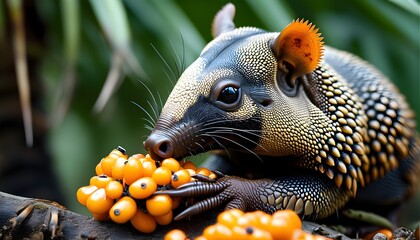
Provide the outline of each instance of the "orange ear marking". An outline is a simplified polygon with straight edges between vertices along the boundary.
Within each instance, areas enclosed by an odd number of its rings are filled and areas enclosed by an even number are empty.
[[[284,28],[275,41],[273,48],[275,54],[280,64],[284,65],[285,61],[293,67],[292,73],[295,77],[312,72],[318,65],[321,61],[323,54],[323,44],[321,35],[312,23],[302,20],[297,19]]]

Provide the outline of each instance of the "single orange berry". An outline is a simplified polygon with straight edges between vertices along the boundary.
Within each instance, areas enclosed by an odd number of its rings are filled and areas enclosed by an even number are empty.
[[[267,229],[270,232],[274,239],[283,240],[292,238],[294,230],[299,229],[301,229],[302,225],[301,221],[299,217],[294,211],[290,210],[279,210],[272,215],[272,219]]]
[[[97,214],[100,214],[107,213],[112,206],[114,202],[114,200],[108,197],[107,196],[104,188],[99,188],[101,189],[98,189],[89,196],[86,201],[86,206],[90,212]]]
[[[129,185],[133,183],[135,181],[143,176],[143,167],[141,162],[140,161],[140,160],[134,158],[130,158],[125,165],[124,170],[124,180],[127,185]]]
[[[148,177],[152,177],[153,172],[157,169],[156,164],[156,162],[152,160],[148,160],[146,157],[144,161],[142,161],[143,169],[143,176]]]
[[[108,156],[104,158],[103,158],[100,163],[101,163],[101,168],[104,174],[108,176],[112,177],[112,168],[114,167],[116,160],[119,157],[112,157]]]
[[[96,175],[99,175],[97,176],[104,174],[104,173],[101,167],[101,162],[100,162],[96,165],[95,170]]]
[[[196,174],[201,174],[207,176],[211,175],[210,174],[210,171],[206,168],[199,168],[196,170]]]
[[[170,183],[171,181],[172,172],[166,167],[161,167],[163,166],[159,167],[153,172],[152,177],[155,182],[159,185],[166,185]]]
[[[172,208],[172,199],[167,195],[156,195],[146,200],[146,206],[147,210],[151,215],[156,216],[161,216],[167,214]]]
[[[164,237],[164,240],[185,240],[187,237],[185,233],[181,230],[177,229],[173,229],[166,233]]]
[[[139,209],[135,212],[137,213],[130,219],[131,224],[139,231],[145,233],[152,233],[156,228],[156,222],[153,216],[147,213],[143,212],[143,210]]]
[[[214,179],[218,178],[217,177],[217,176],[214,172],[210,172],[209,177],[209,178]]]
[[[111,173],[112,171],[112,176],[115,180],[116,179],[122,180],[124,176],[124,171],[125,165],[127,161],[127,159],[122,157],[119,157],[116,161],[114,167],[113,166]]]
[[[122,184],[118,181],[115,181],[115,180],[108,183],[105,188],[106,194],[109,198],[113,199],[117,199],[121,197],[123,193],[123,188]]]
[[[176,171],[172,176],[171,185],[175,188],[177,188],[182,185],[186,183],[190,182],[191,177],[189,171],[185,169],[183,169]]]
[[[191,169],[195,171],[196,171],[197,167],[196,168],[195,164],[190,161],[186,161],[186,162],[182,164],[182,167],[185,169]]]
[[[210,226],[206,228],[205,229],[203,232],[203,236],[208,239],[210,240],[213,239],[231,239],[232,235],[232,230],[222,224],[218,223],[215,224]]]
[[[143,199],[147,198],[153,193],[157,190],[157,185],[155,181],[150,177],[143,177],[133,182],[129,187],[129,192],[131,196],[137,199]]]
[[[93,185],[88,185],[90,186],[84,186],[78,189],[77,193],[76,194],[78,200],[80,204],[85,205],[86,205],[87,198],[94,192],[98,189],[98,187]]]
[[[226,210],[222,212],[217,216],[217,222],[226,226],[230,228],[232,228],[237,225],[237,223],[238,217],[233,214],[232,213],[230,210]]]
[[[166,214],[161,216],[154,216],[155,219],[157,224],[162,225],[167,225],[172,222],[173,217],[173,213],[174,212],[170,211]]]
[[[115,157],[113,158],[123,157],[127,159],[128,155],[127,157],[126,150],[124,148],[120,147],[116,148],[118,149],[113,149],[108,156]]]
[[[145,159],[145,155],[143,154],[135,154],[131,156],[130,155],[129,159],[139,159],[137,160]]]
[[[279,210],[275,212],[272,216],[273,220],[275,218],[282,218],[291,226],[295,228],[300,229],[302,228],[302,221],[298,215],[297,213],[292,210],[288,209],[284,210]]]
[[[105,188],[105,187],[109,182],[113,181],[113,178],[106,176],[108,175],[101,174],[103,175],[95,176],[91,177],[90,181],[90,185],[94,185],[98,187],[99,188]]]
[[[137,208],[136,202],[135,202],[131,197],[125,196],[120,199],[113,205],[109,211],[109,215],[110,217],[114,222],[122,224],[127,222],[136,214]]]
[[[373,239],[374,237],[377,233],[381,233],[385,235],[386,237],[386,239],[393,239],[393,234],[391,230],[387,229],[379,229],[374,231],[373,231],[363,236],[362,239]]]
[[[173,172],[175,172],[179,170],[180,168],[180,164],[176,159],[172,158],[166,158],[168,159],[164,159],[161,164],[162,167],[166,167]]]

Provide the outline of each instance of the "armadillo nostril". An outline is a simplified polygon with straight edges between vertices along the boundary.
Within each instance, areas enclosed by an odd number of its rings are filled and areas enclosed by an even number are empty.
[[[159,156],[163,158],[167,158],[172,157],[173,153],[173,151],[172,142],[169,140],[165,140],[160,142],[159,143],[159,144],[155,146],[155,151]]]
[[[156,158],[169,158],[173,156],[174,150],[172,141],[168,137],[157,134],[151,134],[146,140],[144,143],[145,148],[146,148],[151,156],[151,157]]]

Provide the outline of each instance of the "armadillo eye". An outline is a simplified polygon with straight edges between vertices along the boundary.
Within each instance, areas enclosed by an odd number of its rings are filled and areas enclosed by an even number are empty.
[[[221,109],[225,111],[234,111],[238,109],[241,105],[242,93],[239,82],[237,80],[227,79],[223,79],[215,83],[209,96],[209,100],[216,106]]]
[[[232,104],[236,102],[238,100],[239,96],[239,89],[235,87],[231,86],[227,86],[229,87],[224,88],[220,93],[217,100],[222,102],[226,104]]]

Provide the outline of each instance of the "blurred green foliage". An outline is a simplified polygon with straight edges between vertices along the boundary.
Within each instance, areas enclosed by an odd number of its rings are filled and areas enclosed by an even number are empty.
[[[155,118],[151,106],[162,107],[159,98],[163,101],[169,93],[181,71],[195,59],[204,45],[212,39],[210,32],[212,20],[216,12],[228,1],[164,0],[155,1],[139,0],[122,0],[122,10],[128,25],[122,26],[110,14],[98,19],[95,13],[103,2],[83,1],[72,4],[67,1],[38,0],[35,5],[46,26],[47,47],[43,50],[42,67],[40,72],[45,85],[45,108],[52,121],[50,136],[50,146],[63,189],[67,196],[69,210],[86,213],[76,202],[75,194],[78,187],[88,184],[89,179],[94,173],[94,166],[114,148],[120,145],[126,148],[129,154],[145,152],[142,143],[150,131],[145,128],[148,116],[130,101],[140,104]],[[414,1],[407,1],[401,6],[402,1],[366,0],[341,1],[329,0],[320,1],[300,0],[253,0],[241,1],[233,1],[236,6],[235,26],[253,26],[273,31],[279,31],[295,18],[308,19],[318,26],[326,44],[355,53],[373,64],[390,77],[406,96],[414,111],[420,114],[419,93],[419,50],[419,4]],[[113,41],[121,35],[121,30],[126,26],[126,50],[136,58],[145,73],[141,74],[131,69],[127,60],[121,66],[122,74],[113,94],[100,113],[93,112],[93,108],[109,71],[112,57],[116,50]],[[56,93],[72,95],[68,111],[61,120],[53,118],[61,98]],[[64,83],[72,61],[75,80],[74,91],[66,88]],[[140,81],[147,85],[156,98],[156,104]],[[107,21],[114,26],[104,31],[101,21]]]

